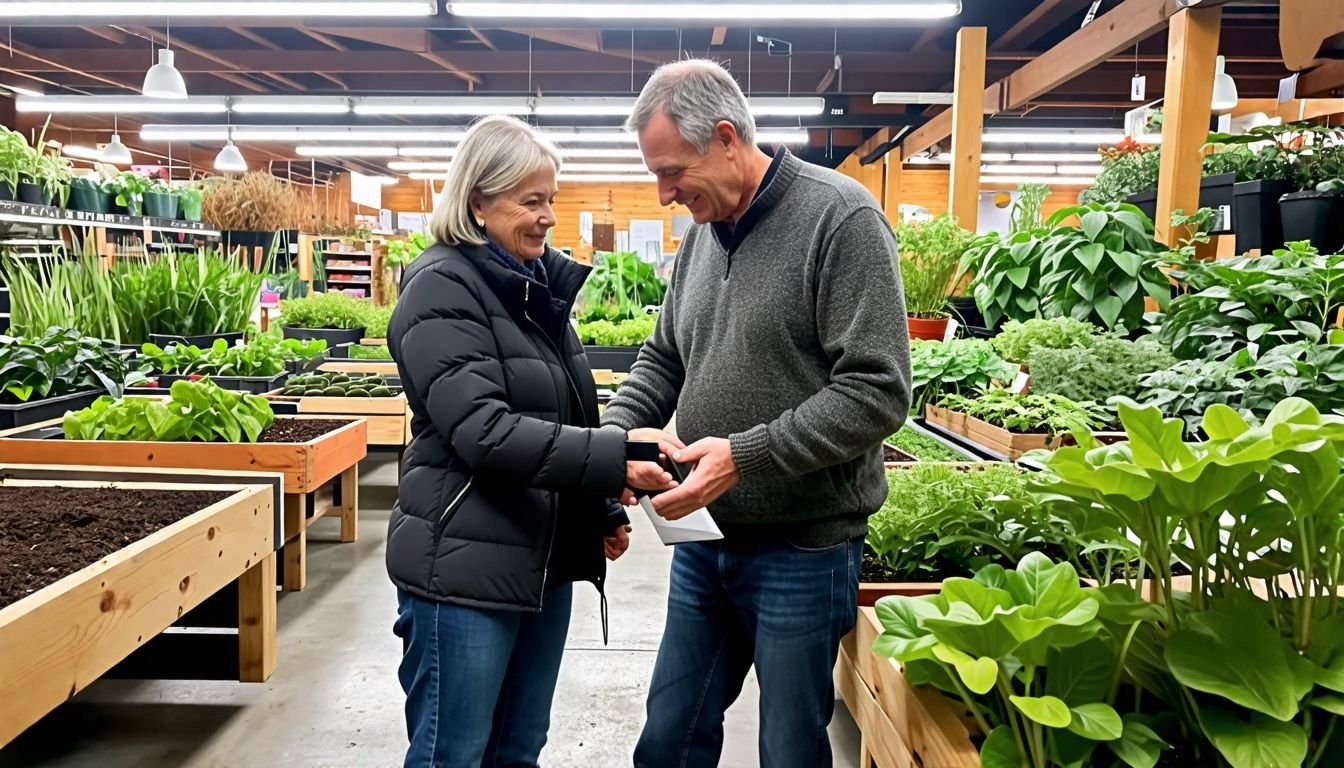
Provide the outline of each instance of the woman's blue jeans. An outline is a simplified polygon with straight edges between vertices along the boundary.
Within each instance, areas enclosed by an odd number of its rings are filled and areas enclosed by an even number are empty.
[[[398,675],[406,697],[405,713],[410,743],[404,762],[405,768],[526,768],[536,766],[547,736],[551,706],[568,629],[572,600],[572,585],[566,584],[547,592],[541,614],[479,609],[422,599],[398,589],[399,614],[393,632],[403,640],[403,656]]]

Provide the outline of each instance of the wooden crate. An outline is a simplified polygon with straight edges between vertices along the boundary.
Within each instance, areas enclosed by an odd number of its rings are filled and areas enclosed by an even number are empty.
[[[1065,444],[1062,434],[1051,438],[1044,434],[1018,434],[993,425],[973,416],[936,407],[931,405],[926,407],[926,418],[929,422],[967,438],[1010,460],[1016,460],[1029,451],[1040,449],[1053,449]]]
[[[60,440],[17,436],[42,426],[59,427],[59,420],[0,433],[0,462],[195,469],[217,469],[276,472],[283,475],[285,488],[283,570],[285,590],[301,590],[306,584],[306,530],[315,521],[327,515],[340,515],[342,543],[357,540],[358,462],[367,455],[367,423],[360,419],[306,443],[219,443]],[[313,415],[297,415],[299,419],[332,418]]]
[[[390,398],[335,397],[317,396],[284,396],[281,388],[265,394],[268,399],[280,402],[297,403],[298,413],[316,417],[345,418],[363,418],[367,424],[367,446],[392,446],[403,447],[409,444],[411,436],[410,425],[411,413],[404,393]]]
[[[916,687],[907,682],[898,664],[890,659],[879,657],[872,652],[873,642],[882,631],[873,608],[860,608],[856,627],[842,641],[835,675],[837,690],[849,709],[861,733],[860,767],[865,768],[979,768],[980,760],[965,720],[954,704],[935,690]]]
[[[318,367],[320,371],[331,372],[394,375],[399,375],[395,361],[337,360],[329,360]]]
[[[177,621],[179,617],[231,583],[238,581],[239,676],[242,681],[264,682],[276,665],[276,614],[273,488],[267,485],[176,483],[119,483],[112,486],[125,489],[220,490],[233,492],[231,496],[160,530],[0,610],[0,747]],[[105,481],[7,480],[0,483],[9,487],[62,486],[108,487]]]

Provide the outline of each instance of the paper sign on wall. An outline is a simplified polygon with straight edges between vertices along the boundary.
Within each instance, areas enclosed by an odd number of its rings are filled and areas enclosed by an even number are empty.
[[[593,243],[593,227],[594,223],[593,212],[589,211],[581,211],[579,214],[579,230],[581,242],[590,245]]]
[[[351,191],[350,195],[351,201],[358,205],[374,209],[381,209],[382,183],[375,178],[351,171]]]

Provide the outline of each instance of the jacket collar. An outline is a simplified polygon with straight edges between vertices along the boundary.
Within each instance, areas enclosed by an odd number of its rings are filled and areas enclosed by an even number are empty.
[[[497,261],[485,245],[464,245],[448,246],[437,244],[424,251],[407,270],[403,278],[403,283],[421,270],[451,259],[461,259],[471,264],[495,294],[510,308],[522,309],[544,299],[549,300],[552,310],[563,317],[567,317],[592,268],[588,265],[576,262],[548,246],[541,260],[548,276],[548,285],[541,286]]]

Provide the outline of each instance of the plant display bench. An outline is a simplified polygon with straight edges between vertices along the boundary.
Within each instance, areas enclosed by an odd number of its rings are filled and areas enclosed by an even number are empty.
[[[928,424],[982,447],[986,453],[1007,461],[1015,461],[1030,451],[1043,449],[1054,450],[1062,446],[1073,444],[1072,437],[1066,433],[1059,433],[1053,436],[1042,433],[1017,433],[989,423],[977,417],[931,405],[926,408],[925,420]],[[1097,432],[1092,435],[1102,443],[1109,443],[1126,439],[1125,433],[1107,432]]]
[[[360,418],[304,442],[219,443],[182,442],[91,441],[63,439],[59,422],[0,432],[0,462],[170,468],[277,472],[284,476],[283,553],[280,563],[281,582],[287,591],[302,590],[306,583],[306,530],[316,520],[333,515],[341,517],[341,542],[357,540],[358,464],[367,454],[367,424]],[[290,419],[324,420],[316,416],[278,417],[277,423]]]
[[[391,397],[377,397],[284,396],[281,390],[275,390],[264,395],[274,403],[293,403],[299,414],[328,418],[363,418],[367,424],[367,444],[370,449],[392,449],[400,451],[411,441],[410,422],[411,415],[405,393]]]
[[[861,733],[860,767],[866,768],[909,768],[916,766],[943,768],[978,768],[980,764],[978,749],[972,742],[966,722],[953,704],[936,691],[910,685],[897,662],[873,654],[872,644],[882,630],[874,608],[860,608],[856,627],[842,639],[835,675],[837,691],[847,706]]]
[[[263,479],[257,485],[215,481],[195,473],[164,474],[164,481],[110,483],[105,479],[86,480],[14,477],[26,470],[56,475],[67,468],[10,466],[0,480],[0,488],[21,489],[31,496],[40,488],[55,492],[67,489],[89,495],[162,492],[205,492],[218,499],[109,554],[0,608],[0,747],[7,743],[40,718],[141,649],[145,649],[184,614],[228,588],[233,588],[236,632],[233,638],[237,680],[262,683],[274,672],[276,661],[276,611],[274,531],[274,488]],[[203,649],[177,645],[184,654],[203,655]]]

